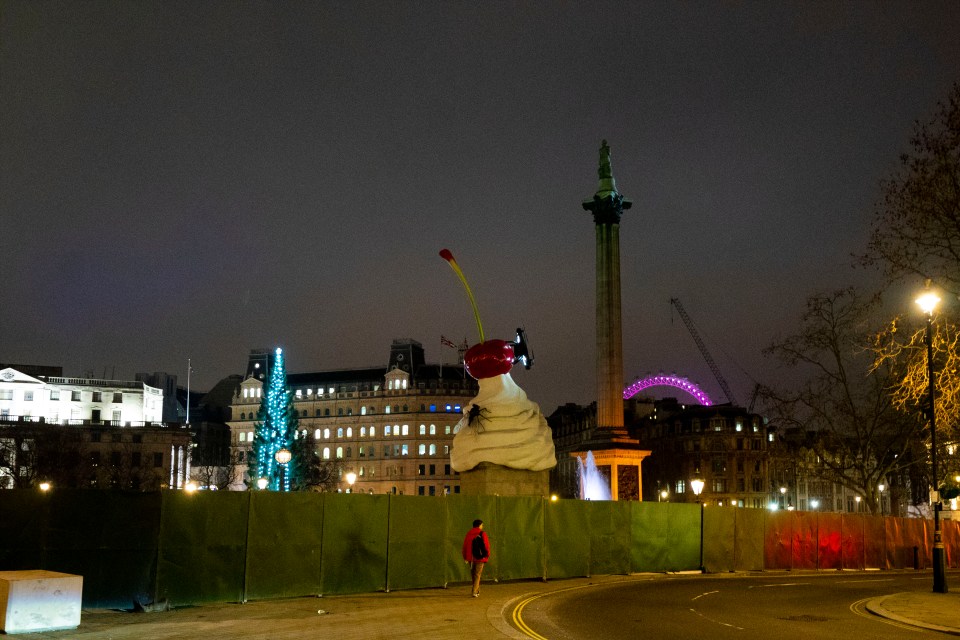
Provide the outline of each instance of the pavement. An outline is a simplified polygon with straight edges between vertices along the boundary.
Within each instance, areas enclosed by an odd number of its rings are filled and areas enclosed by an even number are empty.
[[[429,637],[439,639],[475,640],[495,638],[531,639],[510,624],[513,607],[532,596],[559,590],[631,580],[651,580],[652,574],[630,576],[599,576],[543,582],[530,580],[498,583],[484,583],[479,598],[469,598],[469,584],[457,584],[444,589],[437,588],[338,596],[306,597],[184,607],[149,613],[114,610],[83,610],[79,627],[72,630],[31,633],[20,636],[31,639],[136,640],[299,639],[315,637],[345,640],[397,640]],[[873,598],[864,605],[871,613],[900,623],[960,636],[960,593],[907,592]]]

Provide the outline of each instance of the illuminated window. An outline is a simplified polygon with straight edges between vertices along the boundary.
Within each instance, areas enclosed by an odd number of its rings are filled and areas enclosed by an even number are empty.
[[[435,412],[436,410],[436,406],[435,404],[431,404],[429,407],[430,412]]]
[[[685,493],[685,481],[683,480],[676,481],[675,490],[678,495],[681,495]]]
[[[426,445],[424,444],[419,444],[418,447],[418,454],[421,455],[425,455],[426,453]]]
[[[240,432],[239,435],[239,440],[240,442],[244,442],[246,438],[246,434],[244,432]]]
[[[452,427],[450,425],[446,425],[444,428],[444,433],[447,435],[451,434]]]
[[[431,424],[430,427],[430,435],[436,435],[436,426],[433,424]]]
[[[246,389],[243,389],[243,397],[246,398],[248,397],[248,389],[244,388]]]
[[[407,388],[407,380],[405,377],[402,381],[402,388],[405,389]]]
[[[336,458],[338,459],[342,459],[343,457],[343,447],[337,447],[336,452]]]
[[[298,389],[297,389],[295,393],[296,397],[298,398],[302,398],[303,394],[302,395],[302,390]]]
[[[254,432],[252,431],[248,431],[248,436],[247,438],[249,442],[252,442],[254,438]]]
[[[359,437],[366,437],[366,429],[365,427],[361,427],[359,435],[361,436]]]
[[[341,427],[337,429],[337,437],[339,438],[343,437],[343,428]]]
[[[335,390],[333,387],[328,388],[328,394],[333,394]]]
[[[349,426],[346,430],[346,438],[347,436],[349,438],[353,436],[352,428],[350,427]]]
[[[426,426],[425,424],[421,424],[419,427],[419,435],[425,435],[426,433]]]
[[[429,455],[436,455],[437,451],[437,447],[436,444],[430,444],[429,447]]]
[[[59,401],[60,397],[60,393],[59,390],[51,390],[50,393],[50,400],[53,401]]]
[[[409,454],[409,449],[407,444],[403,444],[401,447],[401,455],[405,456]]]
[[[325,428],[323,431],[323,438],[325,439],[329,439],[330,437],[330,430],[329,428]]]
[[[391,408],[388,404],[385,408],[385,413],[387,414],[391,413]]]
[[[312,396],[312,394],[313,390],[309,388],[306,390],[306,394],[308,397]]]
[[[371,437],[375,437],[376,435],[376,431],[375,426],[371,425],[370,428],[370,435]]]
[[[330,459],[330,448],[328,447],[324,447],[323,449],[323,453],[322,455],[323,459],[328,460]]]
[[[366,406],[362,406],[361,409],[361,415],[366,415],[367,413],[367,408]]]
[[[405,436],[409,435],[409,426],[405,423],[402,427],[402,435]]]
[[[391,426],[389,425],[385,425],[384,430],[384,435],[386,436],[390,436],[391,434]]]
[[[444,449],[444,455],[449,455],[450,450],[450,446],[448,445],[444,445],[443,451]]]
[[[446,412],[451,412],[452,410],[452,405],[448,404],[445,407]]]

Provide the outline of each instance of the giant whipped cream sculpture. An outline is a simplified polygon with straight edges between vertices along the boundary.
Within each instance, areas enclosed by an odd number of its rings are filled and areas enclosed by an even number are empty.
[[[557,464],[551,432],[538,404],[529,400],[526,394],[512,379],[510,372],[514,363],[521,362],[529,369],[531,361],[523,331],[518,329],[516,341],[512,342],[496,339],[486,340],[475,300],[465,277],[450,251],[445,249],[439,253],[451,266],[465,288],[471,303],[479,332],[480,342],[467,350],[463,358],[466,371],[479,382],[479,393],[471,402],[469,409],[457,425],[450,458],[452,468],[458,472],[470,471],[482,463],[492,464],[520,470],[541,471],[551,469]]]

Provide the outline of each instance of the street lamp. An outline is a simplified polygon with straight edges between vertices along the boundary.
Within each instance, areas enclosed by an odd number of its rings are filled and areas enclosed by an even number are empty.
[[[275,455],[275,459],[280,468],[280,482],[279,491],[288,491],[286,484],[285,473],[286,466],[290,461],[292,457],[292,453],[286,448],[280,448]]]
[[[782,502],[781,508],[786,508],[787,504],[785,495],[787,490],[785,486],[781,486],[779,490],[781,494],[781,504]]]
[[[702,573],[704,572],[703,561],[703,537],[704,533],[703,518],[704,505],[700,498],[702,492],[705,484],[704,480],[700,476],[698,471],[695,476],[690,482],[691,487],[696,497],[700,510],[700,538],[699,561],[699,569]]]
[[[354,482],[355,484],[358,475],[352,471],[345,474],[345,478],[349,486],[348,493],[352,493]]]
[[[266,489],[269,483],[268,479],[266,477],[262,477],[257,480],[257,487],[261,490],[262,490]]]
[[[669,495],[667,490],[665,489],[664,489],[659,492],[658,497],[658,502],[661,502],[667,500]]]
[[[931,438],[931,468],[933,487],[930,496],[934,512],[933,578],[933,591],[937,593],[948,593],[948,588],[946,583],[945,566],[945,556],[941,530],[940,513],[942,506],[940,502],[937,461],[934,377],[934,371],[932,341],[932,315],[940,299],[934,292],[930,290],[928,281],[926,290],[915,301],[927,316],[925,339],[927,350],[927,367],[929,404],[928,408]]]
[[[883,482],[878,485],[879,497],[879,504],[882,517],[884,514],[883,493],[886,488],[886,486]]]
[[[817,510],[819,506],[819,500],[815,498],[810,500],[810,506],[812,510]]]

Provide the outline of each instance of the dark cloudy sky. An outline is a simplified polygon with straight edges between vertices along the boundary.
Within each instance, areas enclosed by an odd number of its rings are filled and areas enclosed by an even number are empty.
[[[802,314],[805,296],[866,277],[850,268],[850,254],[864,248],[880,179],[894,170],[916,119],[928,119],[960,74],[960,2],[27,2],[4,0],[0,10],[0,361],[60,365],[69,376],[87,372],[127,379],[142,370],[184,374],[192,358],[195,390],[243,370],[249,348],[284,346],[291,372],[385,364],[392,338],[415,337],[437,361],[440,337],[478,339],[468,299],[438,250],[453,251],[475,291],[487,336],[510,338],[516,325],[526,326],[538,361],[514,377],[549,413],[559,402],[590,402],[594,396],[594,227],[581,205],[597,188],[597,152],[601,139],[609,140],[618,187],[634,203],[621,224],[625,378],[661,371],[685,375],[719,398],[719,388],[668,300],[681,299],[743,404],[754,384],[777,374],[759,352]]]

